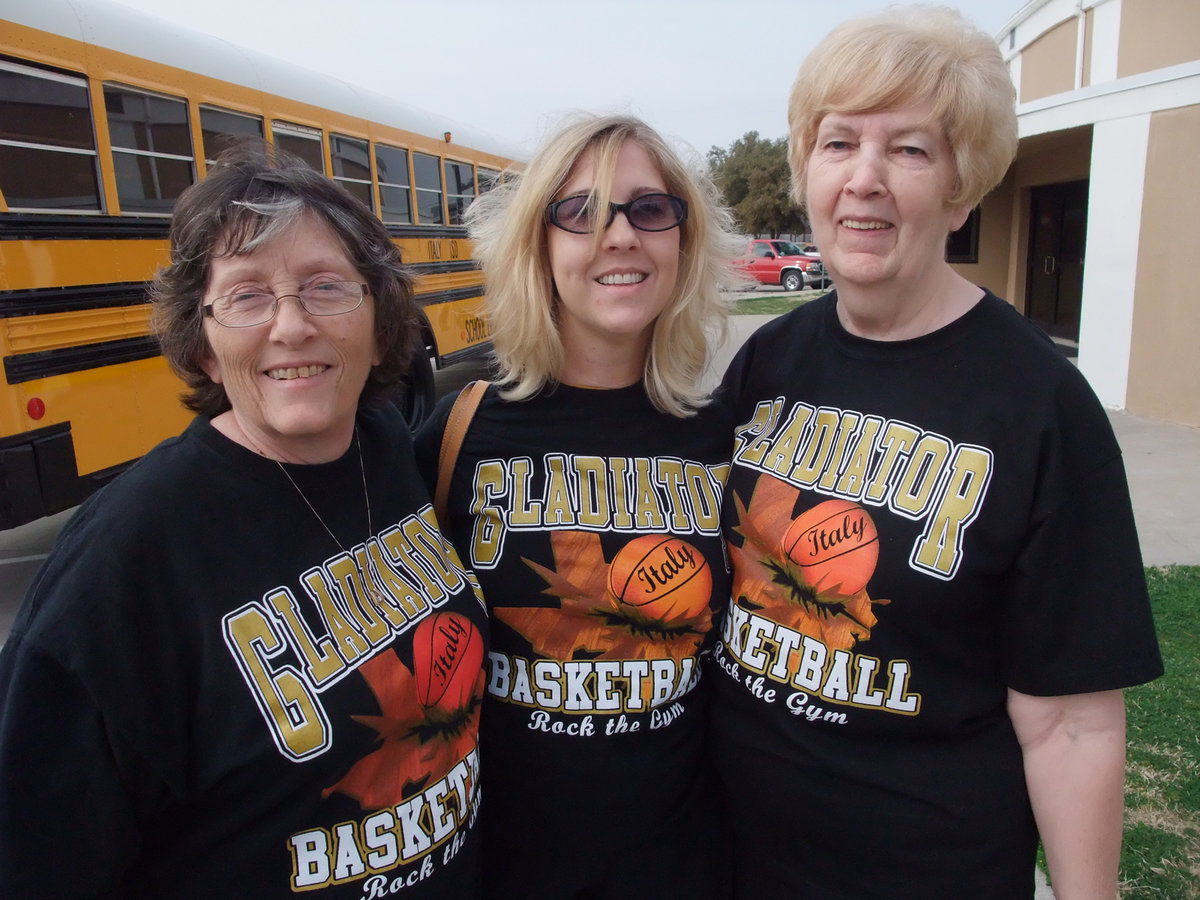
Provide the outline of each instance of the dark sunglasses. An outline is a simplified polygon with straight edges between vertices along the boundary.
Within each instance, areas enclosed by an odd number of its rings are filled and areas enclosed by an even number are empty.
[[[649,232],[659,232],[669,230],[682,224],[687,218],[687,202],[682,198],[664,193],[647,193],[621,204],[609,202],[606,220],[601,227],[606,228],[612,223],[617,213],[623,213],[633,228]],[[570,233],[581,234],[593,233],[597,227],[598,217],[587,194],[580,194],[547,204],[546,217],[549,223]]]

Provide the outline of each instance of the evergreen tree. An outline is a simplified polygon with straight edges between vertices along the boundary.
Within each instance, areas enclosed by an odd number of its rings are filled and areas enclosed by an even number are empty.
[[[802,211],[790,198],[790,170],[787,158],[787,138],[773,140],[761,138],[757,131],[750,131],[725,149],[713,146],[707,154],[711,174],[740,227],[747,234],[777,237],[783,234],[799,234],[808,231],[808,222]]]

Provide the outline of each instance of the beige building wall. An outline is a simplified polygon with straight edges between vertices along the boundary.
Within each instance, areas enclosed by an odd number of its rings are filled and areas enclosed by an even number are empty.
[[[1200,265],[1200,230],[1196,226],[1196,204],[1200,194],[1200,168],[1196,164],[1200,135],[1200,107],[1195,106],[1155,113],[1151,120],[1138,257],[1136,261],[1138,275],[1132,333],[1127,408],[1131,413],[1200,426],[1200,306],[1197,270]]]
[[[1088,10],[1085,15],[1083,54],[1081,69],[1081,82],[1080,87],[1088,87],[1091,82],[1091,72],[1094,49],[1095,15],[1092,10]]]
[[[1117,66],[1119,77],[1125,77],[1200,59],[1200,0],[1122,0],[1121,13],[1121,35]]]
[[[982,284],[995,277],[993,248],[1008,247],[1007,298],[1024,312],[1032,190],[1038,186],[1088,179],[1088,229],[1078,362],[1105,405],[1146,416],[1200,427],[1200,232],[1195,213],[1200,190],[1200,0],[1028,0],[1000,42],[1019,92],[1018,110],[1022,136],[1018,156],[1006,180],[1009,218],[1000,235],[986,226],[981,233],[980,263],[962,273]]]
[[[1019,94],[1021,103],[1026,103],[1075,89],[1076,57],[1078,34],[1076,21],[1072,18],[1058,25],[1024,48],[1021,54],[1021,65]]]
[[[1085,127],[1055,132],[1024,139],[1021,143],[1010,173],[1017,187],[1029,187],[1085,179],[1089,176],[1091,160],[1091,127]]]
[[[979,261],[977,265],[969,267],[974,272],[962,274],[974,283],[984,287],[1006,300],[1013,301],[1010,263],[1011,255],[1011,238],[1009,226],[1012,204],[1012,190],[1010,178],[1006,178],[995,190],[986,197],[981,207]]]
[[[1009,222],[1011,214],[1011,188],[1007,179],[985,197],[980,206],[980,234],[978,250],[978,262],[974,264],[956,263],[951,267],[969,281],[986,288],[1002,298],[1011,300],[1009,293],[1011,286],[1009,276],[1010,270]]]

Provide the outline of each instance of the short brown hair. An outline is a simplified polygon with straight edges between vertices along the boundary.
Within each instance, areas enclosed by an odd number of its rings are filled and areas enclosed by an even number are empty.
[[[170,265],[159,271],[151,286],[154,325],[164,357],[189,388],[181,400],[189,410],[213,416],[231,408],[223,386],[211,380],[199,363],[211,353],[203,328],[201,306],[214,258],[248,252],[276,235],[308,211],[332,228],[350,259],[367,280],[374,305],[374,325],[381,362],[372,368],[359,401],[364,405],[387,401],[405,376],[419,341],[419,316],[413,295],[413,279],[384,226],[360,201],[335,182],[307,166],[303,161],[264,143],[251,142],[238,145],[222,154],[205,179],[183,191],[175,208],[170,235]]]

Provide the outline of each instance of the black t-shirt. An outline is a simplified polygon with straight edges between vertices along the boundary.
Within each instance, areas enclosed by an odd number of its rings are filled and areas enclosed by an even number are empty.
[[[454,550],[439,536],[402,417],[391,407],[359,414],[362,466],[354,443],[341,460],[286,469],[341,543],[344,553],[275,464],[226,439],[203,417],[153,451],[85,504],[69,522],[32,587],[0,658],[0,894],[6,897],[326,897],[356,898],[401,885],[405,896],[458,898],[477,896],[478,726],[487,628],[486,614]]]
[[[879,342],[857,338],[841,328],[833,293],[768,324],[750,339],[730,366],[719,394],[734,411],[736,441],[726,497],[726,534],[734,570],[733,593],[716,653],[715,745],[734,815],[739,896],[871,897],[1030,897],[1037,837],[1024,781],[1021,754],[1005,708],[1007,689],[1047,696],[1114,689],[1155,678],[1161,670],[1120,452],[1104,412],[1083,378],[1028,321],[990,293],[950,326],[911,341]]]
[[[725,604],[729,581],[720,532],[721,496],[728,469],[731,422],[720,406],[707,407],[694,417],[678,418],[655,411],[641,384],[620,390],[595,390],[561,386],[524,402],[503,402],[494,387],[485,395],[463,442],[449,493],[450,532],[467,565],[477,574],[493,620],[481,738],[487,797],[484,825],[484,874],[487,893],[499,897],[604,897],[721,896],[725,849],[705,753],[707,680],[702,685],[699,658],[711,641],[714,614]],[[444,399],[416,439],[418,462],[431,482],[452,397]]]

